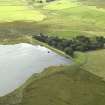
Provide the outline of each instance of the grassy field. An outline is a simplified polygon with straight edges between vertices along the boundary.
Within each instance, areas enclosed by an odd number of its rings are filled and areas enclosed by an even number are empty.
[[[34,5],[27,5],[27,3],[20,0],[8,0],[8,2],[3,1],[0,0],[0,44],[11,44],[23,42],[32,43],[38,43],[37,41],[33,41],[31,35],[35,35],[41,32],[50,35],[62,37],[67,38],[71,38],[78,35],[86,35],[88,36],[101,35],[105,36],[105,5],[105,1],[103,0],[63,0],[40,4],[34,3]],[[52,67],[45,69],[45,71],[40,74],[34,75],[22,86],[6,96],[0,98],[0,105],[36,105],[34,104],[41,105],[105,105],[105,71],[104,73],[105,65],[104,66],[105,58],[105,50],[100,50],[96,51],[86,53],[86,54],[78,52],[75,59],[74,59],[77,64],[69,66]]]
[[[26,81],[26,83],[22,85],[19,89],[17,89],[13,92],[5,96],[0,98],[0,105],[25,105],[35,105],[35,103],[38,105],[57,105],[55,104],[64,105],[75,105],[73,104],[82,105],[104,105],[105,101],[105,83],[103,79],[105,75],[104,74],[104,69],[105,53],[104,55],[105,50],[98,50],[100,51],[89,52],[86,54],[84,54],[77,52],[76,56],[77,60],[77,65],[75,64],[68,66],[50,67],[46,69],[41,73],[39,74],[35,74],[30,78]],[[26,42],[28,40],[30,44],[32,41],[31,36],[23,37],[23,38]],[[14,36],[17,38],[12,38],[14,39],[18,39],[17,36]],[[19,40],[20,42],[24,40]],[[101,63],[99,59],[103,60],[101,61]],[[36,42],[39,44],[41,43]],[[22,37],[19,38],[22,39]],[[84,63],[85,60],[85,65]]]
[[[0,0],[0,6],[7,5],[18,5],[16,6],[20,5],[24,5],[26,3],[22,0]]]
[[[41,21],[46,17],[44,15],[39,12],[41,11],[34,10],[30,7],[27,6],[25,2],[21,2],[24,0],[3,0],[5,1],[1,0],[0,1],[0,23],[3,22],[19,21]]]
[[[0,22],[4,22],[19,21],[41,21],[46,17],[38,11],[36,11],[26,7],[27,6],[0,6]]]
[[[36,105],[34,104],[41,105],[76,105],[74,104],[81,105],[103,105],[105,102],[105,82],[102,81],[101,78],[98,77],[90,73],[79,68],[75,66],[65,66],[67,67],[62,66],[60,67],[51,67],[47,69],[39,75],[36,76],[34,75],[31,77],[27,84],[23,84],[26,85],[16,90],[15,92],[8,95],[4,97],[0,98],[0,105],[22,105]]]
[[[83,68],[86,68],[84,69],[96,75],[102,77],[105,81],[105,50],[100,50],[98,51],[89,52],[85,55],[87,56],[87,61],[85,65],[84,64]]]
[[[57,105],[55,104],[64,105],[72,105],[76,104],[81,105],[101,105],[105,103],[104,96],[105,98],[105,94],[102,94],[104,90],[104,82],[103,82],[98,78],[94,75],[92,75],[85,71],[80,70],[76,70],[76,67],[71,67],[71,71],[70,68],[70,67],[62,67],[58,69],[62,70],[60,72],[56,72],[52,74],[49,75],[51,76],[46,76],[29,84],[30,85],[26,87],[24,92],[23,93],[22,105],[34,105],[34,103],[37,103],[39,105]],[[58,68],[52,68],[52,70],[56,69]],[[36,90],[36,92],[33,91]],[[99,99],[100,101],[100,102],[98,101]],[[42,99],[41,101],[39,100]],[[55,83],[56,81],[56,85]],[[33,99],[34,97],[34,101]]]
[[[44,6],[44,9],[53,10],[60,10],[69,8],[73,8],[78,6],[80,5],[76,2],[77,3],[73,2],[69,1],[71,0],[62,0],[60,1],[59,1],[55,2],[57,1],[53,2],[49,3],[49,4]]]
[[[23,34],[19,35],[7,35],[3,36],[5,35],[0,35],[0,45],[4,45],[15,44],[22,43],[26,43],[35,44],[33,45],[39,44],[37,40],[33,39],[32,36],[26,35],[21,35]]]
[[[0,6],[0,20],[1,22],[5,22],[4,24],[0,23],[0,28],[4,29],[3,30],[7,27],[7,24],[10,24],[9,28],[8,26],[8,31],[10,27],[10,29],[15,30],[19,32],[19,31],[21,32],[20,28],[21,26],[23,32],[24,30],[26,35],[27,34],[32,33],[37,34],[41,32],[50,35],[57,35],[60,37],[70,38],[79,35],[86,35],[90,36],[99,35],[105,35],[105,9],[103,8],[96,8],[95,4],[92,6],[90,6],[84,5],[82,1],[78,2],[75,0],[67,0],[53,1],[55,2],[41,4],[37,6],[37,3],[34,4],[34,8],[30,5],[26,5],[26,1],[24,6],[23,2],[20,0],[17,2],[21,1],[19,5],[12,5]],[[19,4],[14,2],[13,0],[9,0],[8,2],[9,4],[13,2],[13,4]],[[16,21],[16,24],[14,24],[15,22],[13,21]],[[24,23],[22,21],[24,21],[27,23]],[[5,35],[6,31],[5,30],[4,32]],[[23,23],[21,24],[19,23],[21,22]],[[4,26],[5,23],[5,28]],[[27,31],[28,29],[28,33]],[[89,1],[88,2],[89,4]]]
[[[41,10],[41,7],[40,6],[41,12],[42,12],[46,14],[47,18],[41,22],[38,23],[39,27],[40,25],[43,30],[44,28],[44,31],[40,29],[40,31],[49,35],[57,35],[61,37],[65,37],[70,38],[76,35],[86,35],[90,36],[95,35],[105,35],[105,30],[104,32],[105,27],[105,23],[104,25],[105,19],[105,10],[101,8],[96,8],[96,6],[88,6],[83,4],[83,2],[78,2],[71,0],[62,0],[60,1],[56,1],[49,4],[43,5]]]
[[[79,0],[77,1],[84,3],[82,4],[93,6],[97,6],[99,8],[105,8],[105,0]]]

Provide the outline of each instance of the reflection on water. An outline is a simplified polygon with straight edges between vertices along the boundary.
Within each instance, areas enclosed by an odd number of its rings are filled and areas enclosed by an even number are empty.
[[[4,95],[12,91],[21,85],[34,73],[38,73],[42,71],[43,69],[52,65],[56,65],[72,63],[71,62],[70,60],[60,56],[48,49],[44,47],[40,46],[39,45],[35,46],[29,44],[23,43],[20,44],[12,45],[0,45],[0,96]]]

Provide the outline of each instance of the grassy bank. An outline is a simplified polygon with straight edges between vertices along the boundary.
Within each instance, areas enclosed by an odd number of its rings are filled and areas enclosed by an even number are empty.
[[[81,105],[97,105],[104,104],[105,102],[104,98],[105,98],[104,90],[105,86],[105,82],[101,79],[99,75],[95,75],[95,73],[92,73],[88,72],[90,65],[86,66],[86,67],[84,66],[89,62],[86,58],[87,54],[76,52],[76,58],[74,59],[77,64],[75,64],[67,66],[52,67],[46,68],[43,72],[39,74],[35,74],[27,80],[25,84],[24,84],[13,92],[5,96],[0,98],[0,105],[23,105],[34,105],[35,103],[38,105],[49,105],[49,104],[53,105],[57,104],[64,105],[72,105],[76,104]],[[33,37],[27,37],[32,40],[29,41],[35,43],[42,45],[51,49],[60,54],[62,54],[62,52],[59,52],[59,50],[54,49],[46,44],[35,40],[31,39]],[[84,70],[87,69],[85,68],[88,67],[88,70]],[[97,61],[99,59],[98,57]],[[93,61],[94,63],[94,58]],[[41,98],[41,102],[40,100]],[[100,103],[99,101],[100,99]]]
[[[4,45],[7,44],[13,44],[24,43],[37,44],[35,40],[33,41],[31,36],[25,35],[7,35],[9,36],[0,35],[0,42],[1,46],[3,43]]]
[[[86,53],[87,58],[87,62],[86,63],[83,67],[84,68],[88,71],[98,76],[103,78],[105,81],[105,50],[98,50],[100,51],[95,51]]]
[[[79,66],[67,66],[55,67],[51,67],[47,69],[38,76],[34,76],[34,74],[30,79],[28,83],[24,88],[21,93],[21,90],[20,93],[22,94],[19,94],[19,90],[17,90],[17,92],[18,94],[15,94],[16,92],[9,95],[0,99],[0,105],[6,105],[6,104],[10,105],[14,104],[15,105],[34,105],[35,103],[38,105],[49,105],[49,104],[53,105],[57,104],[64,105],[72,105],[76,104],[81,105],[103,105],[105,102],[104,97],[105,99],[105,91],[104,86],[105,88],[105,83],[99,77],[77,67]],[[18,95],[21,95],[23,96],[19,99],[20,96]],[[20,100],[22,101],[19,101]]]

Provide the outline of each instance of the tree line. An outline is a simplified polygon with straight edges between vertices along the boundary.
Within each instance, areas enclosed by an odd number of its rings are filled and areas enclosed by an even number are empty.
[[[36,35],[32,37],[40,41],[44,42],[53,47],[63,51],[67,54],[73,57],[75,51],[79,51],[83,52],[95,50],[99,49],[103,49],[104,47],[105,42],[105,38],[102,36],[91,37],[83,36],[77,36],[72,39],[58,38],[60,37],[54,36],[48,36],[41,33],[38,35]]]
[[[54,0],[25,0],[29,3],[27,4],[31,4],[31,5],[35,3],[40,3],[49,2],[56,1]]]

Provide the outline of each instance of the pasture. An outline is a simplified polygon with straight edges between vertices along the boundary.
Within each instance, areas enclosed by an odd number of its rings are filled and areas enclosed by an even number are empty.
[[[99,51],[94,51],[86,53],[87,60],[85,65],[83,65],[83,68],[88,71],[100,77],[102,77],[103,80],[105,80],[105,50],[97,50]]]
[[[2,1],[0,0],[0,23],[3,22],[19,21],[41,21],[46,17],[44,15],[39,12],[41,11],[34,10],[30,7],[28,7],[26,3],[21,0],[8,0]]]
[[[40,43],[32,39],[31,35],[35,35],[41,33],[39,32],[49,35],[61,37],[69,39],[74,38],[72,37],[80,35],[93,36],[105,36],[105,4],[104,0],[64,0],[56,1],[48,3],[37,4],[36,2],[29,6],[25,0],[0,0],[0,43],[3,44],[26,42],[29,43]],[[11,104],[18,105],[35,105],[35,103],[38,105],[67,105],[105,105],[105,80],[105,65],[105,50],[99,50],[97,51],[93,51],[85,53],[77,53],[77,59],[74,60],[77,64],[69,66],[51,67],[46,69],[42,73],[33,75],[27,82],[13,92],[5,96],[0,98],[0,105],[13,105]],[[12,39],[13,35],[15,37]],[[44,43],[43,45],[47,47]],[[57,51],[55,49],[51,49]]]

